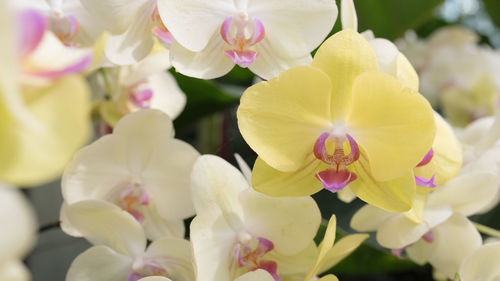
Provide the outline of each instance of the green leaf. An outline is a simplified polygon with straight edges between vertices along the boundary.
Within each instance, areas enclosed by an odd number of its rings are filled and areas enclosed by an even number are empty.
[[[366,0],[362,1],[355,1],[359,24],[359,32],[371,29],[377,37],[386,38],[392,40],[402,36],[407,29],[416,29],[432,17],[434,10],[444,0],[384,0],[370,1]]]
[[[215,81],[203,80],[182,75],[182,74],[171,71],[175,77],[179,86],[186,95],[187,97],[187,102],[186,107],[182,113],[174,122],[176,128],[180,128],[192,123],[204,117],[212,114],[216,112],[224,110],[238,104],[239,100],[239,94],[232,94]]]
[[[487,11],[495,25],[500,27],[500,1],[496,0],[483,0],[483,2],[485,6]]]

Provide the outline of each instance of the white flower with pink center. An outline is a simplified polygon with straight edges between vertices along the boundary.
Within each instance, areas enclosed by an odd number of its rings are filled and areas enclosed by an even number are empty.
[[[244,176],[235,168],[221,158],[210,155],[204,155],[197,160],[193,168],[191,189],[197,214],[191,225],[191,240],[193,244],[195,262],[199,281],[209,280],[232,281],[245,273],[261,269],[266,271],[277,281],[285,275],[300,274],[305,275],[310,269],[314,260],[307,260],[316,249],[313,240],[321,219],[318,207],[311,197],[281,198],[270,197],[259,193],[252,189]]]
[[[173,65],[178,71],[184,74],[200,78],[209,79],[222,76],[231,70],[235,64],[243,67],[247,67],[260,77],[268,79],[293,66],[310,64],[312,60],[310,54],[324,39],[332,28],[337,16],[337,8],[334,1],[326,0],[289,0],[285,1],[271,0],[256,0],[252,1],[242,0],[219,0],[215,1],[193,0],[158,0],[158,9],[165,25],[175,38],[171,48],[171,57]]]
[[[87,13],[92,15],[92,19],[105,28],[103,29],[111,34],[106,41],[105,52],[107,59],[114,64],[121,65],[129,65],[137,63],[148,55],[153,48],[154,44],[156,38],[167,47],[171,44],[173,39],[171,33],[167,30],[160,17],[157,6],[157,0],[80,0]]]
[[[190,281],[194,280],[194,272],[192,266],[192,248],[189,242],[180,238],[165,237],[155,240],[146,247],[147,239],[142,227],[129,213],[110,203],[104,201],[86,200],[67,206],[68,221],[94,246],[76,257],[69,269],[66,277],[66,281],[137,281],[150,276],[155,276],[161,280]]]
[[[79,151],[65,171],[62,182],[62,191],[66,203],[70,204],[89,199],[104,200],[115,204],[135,217],[144,227],[148,238],[152,239],[165,236],[183,237],[184,233],[183,219],[193,216],[194,212],[189,185],[189,177],[194,161],[199,155],[197,151],[187,143],[173,138],[172,122],[167,115],[157,110],[141,110],[123,117],[115,127],[113,134],[107,135]],[[69,234],[78,235],[67,219],[66,206],[61,211],[64,230]]]

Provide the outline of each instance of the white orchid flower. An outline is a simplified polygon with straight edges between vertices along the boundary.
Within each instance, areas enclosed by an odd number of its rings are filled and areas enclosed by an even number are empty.
[[[114,126],[118,120],[126,114],[147,108],[157,109],[162,111],[174,119],[181,113],[186,103],[186,97],[177,84],[174,77],[165,70],[171,68],[168,50],[162,50],[157,53],[151,54],[140,62],[134,65],[103,69],[102,76],[97,76],[102,79],[99,86],[101,90],[105,90],[110,96],[109,100],[103,101],[99,107],[101,115],[109,125]]]
[[[171,44],[173,39],[171,34],[165,27],[159,15],[157,4],[157,0],[80,0],[87,12],[93,16],[93,20],[99,23],[110,35],[107,40],[105,48],[105,54],[109,61],[118,65],[129,65],[137,63],[148,55],[152,51],[156,37],[167,46]]]
[[[11,0],[13,4],[23,9],[33,9],[43,14],[47,19],[47,23],[48,29],[54,33],[64,44],[69,46],[88,47],[92,46],[104,30],[83,7],[79,0]]]
[[[308,65],[312,61],[310,54],[324,39],[332,28],[337,16],[337,9],[334,1],[328,0],[289,0],[285,1],[271,0],[256,0],[252,1],[240,0],[235,1],[229,0],[206,1],[200,0],[159,0],[158,5],[159,11],[164,23],[175,39],[171,48],[171,55],[172,63],[176,70],[186,75],[206,79],[216,78],[222,76],[231,70],[236,63],[242,67],[247,67],[257,75],[265,79],[270,79],[282,71],[296,65]]]
[[[452,279],[456,273],[463,259],[479,247],[482,242],[481,236],[471,221],[467,217],[484,211],[487,206],[491,206],[491,202],[496,200],[499,189],[500,180],[497,173],[481,169],[485,164],[479,163],[474,166],[464,168],[458,176],[448,181],[445,185],[429,194],[423,213],[421,223],[417,223],[404,214],[398,214],[387,212],[372,206],[364,206],[352,217],[351,226],[358,231],[377,231],[377,241],[384,247],[393,249],[393,253],[400,255],[404,249],[410,258],[419,264],[430,263],[435,267],[437,271]]]
[[[2,227],[0,230],[0,279],[7,281],[27,281],[31,279],[28,269],[24,265],[22,260],[34,244],[37,230],[35,215],[31,207],[19,190],[0,184],[0,224]]]
[[[238,170],[222,159],[211,155],[203,155],[196,161],[191,177],[191,187],[194,204],[198,214],[191,224],[191,240],[193,245],[198,281],[206,280],[231,281],[246,272],[261,269],[267,270],[277,280],[281,274],[307,273],[313,264],[316,250],[313,240],[321,219],[318,207],[311,197],[275,198],[258,193],[252,189],[246,179]]]
[[[192,165],[199,154],[195,149],[185,142],[173,138],[173,127],[170,118],[160,111],[151,109],[136,112],[126,116],[115,126],[113,134],[104,136],[77,153],[65,171],[62,180],[62,192],[66,203],[70,204],[80,201],[90,199],[106,200],[113,203],[132,214],[138,221],[142,222],[148,237],[153,239],[167,235],[183,238],[184,232],[183,220],[195,214],[189,187],[189,182]],[[71,230],[71,225],[65,223],[64,207],[61,215],[63,222],[63,228],[70,234],[77,234]]]
[[[493,281],[500,280],[500,267],[497,266],[500,264],[500,242],[493,242],[482,246],[465,259],[462,264],[460,268],[459,275],[461,281]]]
[[[114,205],[104,201],[86,200],[68,206],[67,211],[68,218],[72,225],[94,246],[84,252],[75,258],[67,273],[66,281],[136,281],[149,276],[162,276],[163,278],[142,280],[194,281],[194,272],[192,266],[192,248],[188,241],[178,238],[166,237],[155,240],[147,247],[147,240],[143,229],[133,216]]]
[[[0,57],[0,102],[0,135],[3,141],[0,151],[2,166],[0,170],[0,180],[21,186],[35,186],[58,177],[74,152],[86,142],[90,134],[89,109],[89,95],[87,86],[83,78],[75,75],[83,70],[90,61],[91,57],[89,52],[67,48],[51,33],[47,31],[45,18],[40,14],[32,10],[23,10],[16,14],[9,2],[0,2]]]

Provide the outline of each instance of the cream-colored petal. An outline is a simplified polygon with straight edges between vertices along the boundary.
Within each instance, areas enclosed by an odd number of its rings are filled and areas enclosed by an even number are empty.
[[[197,52],[190,51],[174,40],[174,41],[170,49],[170,59],[175,70],[185,75],[202,79],[212,79],[220,77],[226,74],[234,67],[234,63],[227,57],[223,53],[226,43],[220,38],[218,34],[214,34],[213,38],[209,41],[207,46],[201,50]]]
[[[88,241],[97,246],[102,245],[109,247],[121,255],[126,255],[132,257],[138,256],[144,252],[146,245],[146,238],[143,229],[133,216],[114,205],[105,201],[90,200],[86,200],[69,205],[67,214],[70,222]]]
[[[459,275],[462,281],[475,281],[473,280],[495,281],[499,280],[500,276],[500,267],[496,266],[500,263],[500,242],[495,242],[493,243],[484,245],[470,255],[466,258],[464,260],[460,268]]]
[[[222,41],[219,32],[220,27],[226,18],[235,14],[236,10],[235,3],[230,0],[216,0],[212,1],[196,0],[186,0],[181,2],[174,0],[163,0],[158,2],[158,9],[164,24],[178,42],[185,48],[194,52],[199,52],[209,45],[215,35]]]
[[[496,200],[499,189],[500,179],[496,173],[484,172],[470,172],[458,176],[452,179],[444,186],[431,193],[428,199],[428,204],[431,206],[448,205],[452,207],[454,212],[458,212],[468,216],[472,215],[483,209],[493,200]]]
[[[244,224],[247,231],[257,237],[263,237],[273,242],[275,251],[285,255],[293,255],[305,249],[313,240],[321,221],[321,215],[318,207],[314,200],[310,197],[271,197],[256,192],[250,189],[248,189],[240,193],[239,199],[243,209],[244,215]]]
[[[231,264],[235,264],[237,261],[235,243],[237,243],[237,234],[226,221],[219,208],[214,204],[207,207],[194,218],[190,227],[190,236],[193,247],[194,259],[197,272],[196,274],[198,281],[210,281],[214,280],[223,281],[232,281],[231,275],[229,269]]]
[[[252,171],[251,169],[242,157],[237,153],[235,153],[234,156],[238,164],[238,166],[244,176],[248,182],[251,185]]]
[[[283,56],[281,49],[274,49],[267,38],[265,38],[255,47],[256,51],[260,54],[257,58],[248,68],[260,78],[268,80],[272,78],[276,77],[283,71],[295,66],[304,65],[310,65],[312,61],[312,56],[308,53],[299,57],[293,57],[291,58]]]
[[[150,104],[151,108],[158,109],[166,113],[173,119],[177,118],[183,110],[185,106],[187,101],[186,96],[179,87],[174,77],[170,73],[166,72],[162,72],[151,76],[147,79],[149,85],[153,91],[153,96]]]
[[[343,189],[337,192],[337,195],[340,200],[346,203],[350,203],[351,202],[358,197],[356,195],[348,186]]]
[[[146,251],[146,256],[152,259],[166,270],[170,278],[174,280],[182,280],[187,281],[196,279],[194,274],[193,261],[193,250],[190,242],[186,240],[178,238],[173,238],[165,237],[153,241]]]
[[[144,216],[142,223],[145,233],[148,239],[153,241],[160,238],[165,237],[172,237],[183,238],[185,234],[185,228],[183,219],[178,219],[168,220],[163,218],[158,212],[155,206],[150,203],[150,205],[146,207],[140,208]],[[158,200],[160,204],[162,200]]]
[[[375,231],[387,220],[394,217],[399,215],[381,209],[371,205],[367,204],[357,211],[354,215],[351,220],[350,225],[355,230],[364,232],[365,231]]]
[[[17,260],[13,259],[14,260],[4,261],[0,264],[0,276],[2,277],[2,281],[29,281],[31,280],[31,276],[29,271],[21,260]]]
[[[279,50],[284,56],[292,58],[302,57],[308,54],[316,48],[322,42],[332,29],[337,17],[338,11],[335,3],[328,0],[295,0],[291,1],[275,0],[253,0],[248,5],[248,14],[259,19],[264,26],[267,38],[274,49]],[[285,4],[286,10],[282,10]]]
[[[330,115],[330,82],[327,76],[321,71],[311,67],[302,66],[293,68],[281,73],[278,77],[265,82],[258,83],[247,89],[243,94],[237,114],[239,130],[252,149],[267,163],[274,168],[282,171],[293,172],[304,165],[307,157],[312,154],[315,140],[328,129],[331,122]]]
[[[70,267],[67,273],[66,278],[67,281],[121,281],[126,280],[128,275],[132,270],[132,258],[116,252],[105,246],[96,246],[87,250],[75,258]]]
[[[403,215],[397,215],[385,221],[380,227],[377,232],[377,242],[384,247],[392,249],[400,249],[404,248],[420,239],[425,234],[434,227],[445,221],[452,215],[452,209],[448,206],[439,206],[441,207],[427,208],[423,214],[423,223],[416,223]]]
[[[413,246],[408,248],[407,251],[411,259],[414,252],[420,253],[420,259],[424,258],[423,254],[428,254],[425,258],[439,272],[452,279],[458,271],[463,260],[481,246],[482,242],[481,236],[471,222],[461,214],[455,213],[451,218],[433,229],[434,236],[434,240],[431,244],[421,240]]]
[[[33,210],[28,201],[27,201],[19,190],[1,185],[0,188],[0,225],[2,226],[0,232],[0,264],[12,259],[19,259],[23,258],[35,243],[37,228],[36,218]]]
[[[324,264],[327,260],[325,258],[328,254],[334,244],[336,233],[336,216],[332,215],[329,220],[323,239],[319,246],[319,253],[317,257],[315,265],[311,269],[307,276],[306,276],[304,280],[310,280],[316,276]]]
[[[246,273],[242,275],[233,281],[271,281],[275,280],[267,271],[260,269]]]
[[[341,0],[341,9],[340,7],[341,17],[342,29],[347,29],[349,28],[355,31],[359,30],[358,29],[358,23],[357,16],[353,0]]]
[[[318,255],[318,250],[316,244],[312,241],[304,250],[292,256],[288,255],[284,255],[276,251],[271,251],[266,254],[263,258],[265,260],[271,260],[276,262],[278,267],[278,273],[284,275],[306,275],[313,266],[315,262]]]

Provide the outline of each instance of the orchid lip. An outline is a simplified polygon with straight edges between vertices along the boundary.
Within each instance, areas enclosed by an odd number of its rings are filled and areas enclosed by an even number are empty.
[[[348,184],[357,179],[357,175],[346,168],[347,166],[358,160],[360,155],[360,151],[356,142],[349,134],[345,134],[345,137],[334,136],[335,149],[333,154],[329,154],[326,148],[326,142],[331,136],[331,134],[327,132],[323,132],[318,138],[314,146],[313,152],[316,158],[331,166],[327,169],[316,173],[315,177],[322,183],[324,188],[332,192],[336,192],[341,190],[347,186]],[[350,152],[346,155],[344,151],[343,145],[345,141],[348,141],[350,146]]]
[[[249,271],[253,271],[259,269],[265,270],[271,274],[276,281],[280,281],[282,279],[277,273],[277,263],[273,261],[267,260],[263,260],[262,257],[266,254],[274,249],[274,244],[269,240],[262,237],[258,237],[255,241],[255,239],[248,240],[246,244],[238,243],[236,246],[236,253],[237,263],[239,267],[245,267]],[[252,245],[252,241],[253,243],[253,248]]]
[[[432,148],[430,148],[430,149],[423,158],[417,165],[417,167],[425,166],[427,164],[431,161],[434,155],[434,152]]]
[[[19,26],[23,28],[19,32],[20,36],[19,41],[20,52],[22,56],[26,56],[35,50],[41,42],[47,28],[47,19],[40,13],[34,10],[29,9],[21,12],[18,19],[20,23]]]
[[[247,67],[254,63],[261,53],[249,49],[249,47],[253,46],[263,40],[265,36],[265,29],[263,24],[259,19],[255,18],[251,21],[245,18],[229,16],[222,23],[220,30],[220,34],[222,38],[230,47],[230,49],[224,51],[224,54],[233,61],[233,62],[241,67]]]

